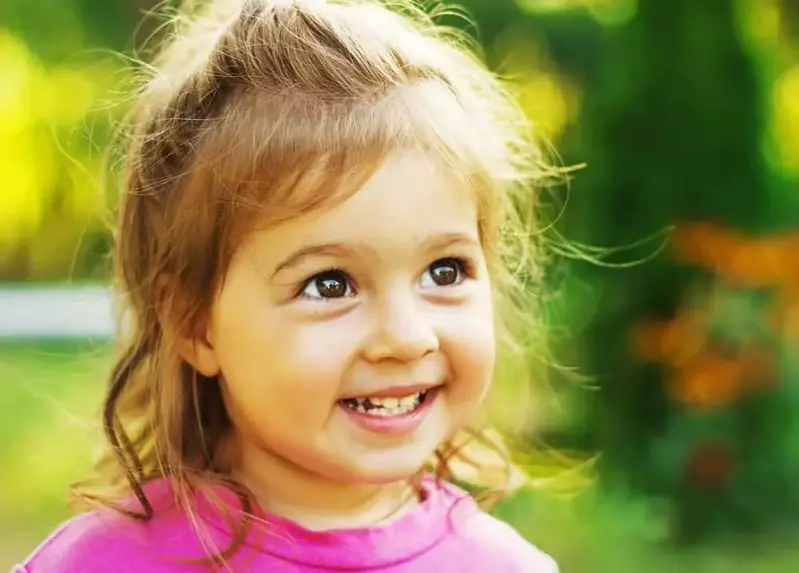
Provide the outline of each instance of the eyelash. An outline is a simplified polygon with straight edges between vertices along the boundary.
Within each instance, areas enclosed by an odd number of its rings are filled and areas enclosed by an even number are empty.
[[[330,274],[339,274],[346,279],[353,292],[357,294],[357,290],[350,274],[336,267],[330,267],[315,273],[302,282],[294,298],[310,300],[319,300],[318,298],[305,295],[305,291],[312,282],[325,275]],[[473,261],[465,257],[451,256],[449,257],[442,257],[435,260],[426,267],[425,272],[432,268],[436,263],[450,262],[454,262],[463,276],[461,282],[466,279],[474,278],[475,274],[475,266]],[[454,285],[440,286],[445,289],[449,286],[458,286],[460,282]],[[335,297],[329,300],[337,300]]]

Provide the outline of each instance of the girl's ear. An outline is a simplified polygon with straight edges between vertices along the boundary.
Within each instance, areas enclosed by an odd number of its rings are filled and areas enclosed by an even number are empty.
[[[181,318],[188,315],[178,297],[166,295],[166,293],[174,293],[168,276],[161,276],[158,281],[159,297],[160,304],[157,309],[158,318],[163,332],[169,336],[174,341],[176,349],[180,356],[197,371],[207,377],[214,377],[219,374],[220,368],[216,353],[211,340],[208,319],[204,319],[193,329],[186,328]]]
[[[195,335],[180,336],[177,341],[178,351],[183,359],[202,375],[211,378],[217,376],[220,372],[219,362],[214,348],[208,336],[204,329]]]

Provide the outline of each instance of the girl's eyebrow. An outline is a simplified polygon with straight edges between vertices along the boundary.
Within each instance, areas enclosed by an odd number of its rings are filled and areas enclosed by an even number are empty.
[[[374,255],[376,250],[368,243],[358,242],[356,243],[326,243],[306,246],[294,252],[277,265],[273,273],[273,277],[289,268],[297,266],[305,259],[316,256],[341,257],[350,257],[358,251]],[[447,248],[459,244],[472,247],[479,246],[479,241],[474,235],[458,232],[452,232],[428,236],[419,243],[417,248],[424,251],[432,251]]]
[[[316,256],[341,257],[345,257],[352,256],[355,251],[359,250],[361,251],[374,252],[370,246],[364,243],[359,243],[355,246],[342,243],[326,243],[324,244],[312,245],[299,249],[286,258],[278,265],[273,273],[273,277],[283,271],[298,265],[305,259]]]

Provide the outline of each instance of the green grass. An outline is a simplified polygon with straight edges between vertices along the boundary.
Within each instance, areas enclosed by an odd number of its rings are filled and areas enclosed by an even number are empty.
[[[85,476],[90,467],[97,409],[109,364],[108,354],[101,346],[53,341],[25,342],[4,342],[0,343],[0,379],[3,385],[2,396],[3,411],[0,420],[0,457],[7,467],[0,477],[0,531],[14,532],[14,541],[6,543],[6,536],[0,537],[0,570],[10,565],[3,560],[21,557],[42,536],[67,515],[66,507],[68,483]]]
[[[68,516],[66,505],[68,483],[83,477],[90,468],[93,440],[96,436],[95,421],[110,363],[108,352],[100,344],[45,342],[0,342],[0,378],[3,384],[0,424],[0,456],[7,468],[0,475],[0,571],[26,555],[55,525]],[[670,573],[676,571],[691,573],[783,573],[799,570],[799,544],[778,538],[754,548],[746,542],[681,551],[664,543],[669,508],[632,501],[631,496],[592,489],[573,501],[556,500],[551,494],[525,494],[503,504],[497,512],[559,561],[563,573]]]

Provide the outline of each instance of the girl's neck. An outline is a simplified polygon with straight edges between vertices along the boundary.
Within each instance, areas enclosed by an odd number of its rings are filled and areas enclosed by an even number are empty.
[[[249,452],[241,456],[241,461],[233,476],[246,485],[254,495],[260,507],[268,513],[288,519],[308,529],[315,530],[346,529],[372,526],[392,521],[412,511],[420,502],[419,488],[410,479],[384,484],[347,483],[328,479],[305,470],[284,459],[280,459],[264,451]]]

